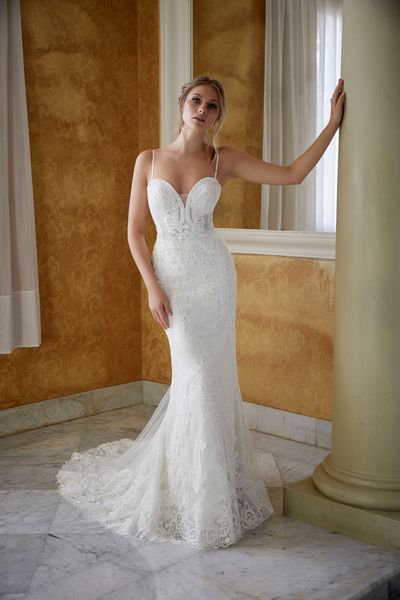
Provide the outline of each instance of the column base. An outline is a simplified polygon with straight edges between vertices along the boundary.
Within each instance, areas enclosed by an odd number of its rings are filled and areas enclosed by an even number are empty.
[[[400,549],[400,512],[375,510],[357,507],[341,503],[322,494],[314,484],[312,476],[301,481],[284,486],[283,491],[283,514],[289,517],[297,519],[371,543],[383,546],[389,549]]]
[[[331,453],[315,468],[313,475],[313,480],[316,487],[326,496],[339,502],[366,509],[386,511],[400,511],[400,480],[371,479],[363,478],[354,473],[336,467],[331,461]]]

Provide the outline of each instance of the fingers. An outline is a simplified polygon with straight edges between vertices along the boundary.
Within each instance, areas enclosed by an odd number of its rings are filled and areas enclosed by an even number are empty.
[[[153,316],[157,322],[159,322],[164,329],[166,329],[169,327],[169,323],[168,314],[172,314],[172,312],[169,304],[168,303],[164,303],[164,305],[158,310],[154,310],[153,312]]]
[[[335,90],[334,95],[337,98],[343,99],[345,97],[344,86],[344,81],[343,79],[339,79],[338,83]]]
[[[168,328],[169,324],[166,316],[165,313],[164,313],[160,311],[158,312],[156,311],[154,315],[156,321],[159,322],[164,329]]]
[[[155,311],[153,314],[154,319],[165,329],[169,326],[168,325],[165,321],[161,314],[161,313]]]
[[[165,302],[162,308],[162,325],[165,329],[169,327],[169,320],[168,315],[172,314],[172,312],[170,306],[168,302]]]
[[[169,303],[166,303],[166,310],[168,315],[172,315],[172,310]]]
[[[346,98],[346,93],[344,90],[344,86],[341,86],[343,87],[339,89],[338,94],[337,100],[343,104]]]

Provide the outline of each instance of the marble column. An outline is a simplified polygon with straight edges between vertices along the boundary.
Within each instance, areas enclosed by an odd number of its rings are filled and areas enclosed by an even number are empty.
[[[342,73],[348,97],[343,126],[340,132],[335,281],[334,379],[332,427],[332,451],[313,473],[314,484],[326,496],[350,505],[380,510],[400,511],[400,67],[400,2],[396,0],[343,0],[343,17]]]

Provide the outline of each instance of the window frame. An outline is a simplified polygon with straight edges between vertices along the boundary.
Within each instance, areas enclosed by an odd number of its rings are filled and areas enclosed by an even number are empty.
[[[178,117],[176,93],[185,82],[193,78],[193,5],[192,0],[176,0],[172,3],[168,0],[159,0],[160,42],[159,46],[160,82],[160,136],[161,146],[171,142],[178,127]],[[335,260],[336,232],[292,231],[282,231],[255,229],[223,228],[215,227],[216,231],[221,235],[231,252],[236,254],[273,255]],[[178,30],[181,35],[175,35]]]

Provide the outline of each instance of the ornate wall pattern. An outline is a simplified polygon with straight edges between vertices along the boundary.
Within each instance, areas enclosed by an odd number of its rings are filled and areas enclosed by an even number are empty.
[[[333,355],[334,301],[334,261],[272,256],[236,255],[235,260],[238,278],[237,341],[239,379],[242,392],[247,400],[285,410],[324,419],[331,419],[331,410]]]
[[[127,245],[126,224],[133,165],[143,139],[158,132],[157,109],[158,80],[153,75],[158,63],[157,18],[158,2],[147,2],[144,8],[129,0],[102,2],[91,0],[54,2],[49,0],[22,0],[21,9],[37,235],[42,324],[42,343],[39,348],[17,349],[11,354],[0,357],[1,385],[0,395],[2,408],[133,380],[141,378],[141,281]],[[145,109],[150,118],[142,137],[140,133],[140,96],[145,102],[150,94],[154,103]],[[140,55],[145,50],[147,63],[153,63],[153,72],[140,72],[138,50]]]
[[[52,2],[48,0],[21,0],[22,20],[37,234],[43,337],[41,348],[22,348],[0,358],[0,408],[4,408],[143,378],[168,384],[171,374],[167,336],[148,310],[146,289],[130,254],[126,236],[127,215],[132,172],[137,154],[143,149],[159,146],[158,0],[137,3],[123,0],[99,3],[94,0]],[[271,256],[234,255],[238,275],[237,346],[240,385],[245,400],[320,418],[330,418],[332,383],[334,262]],[[220,2],[210,5],[201,0],[194,0],[195,36],[195,75],[206,74],[222,78],[227,87],[230,112],[219,143],[232,144],[261,158],[262,150],[263,43],[264,4],[261,0]],[[215,213],[215,227],[232,226],[245,215],[248,228],[258,227],[260,201],[259,186],[233,179],[225,187]],[[149,213],[146,238],[151,252],[155,237],[155,229]]]

